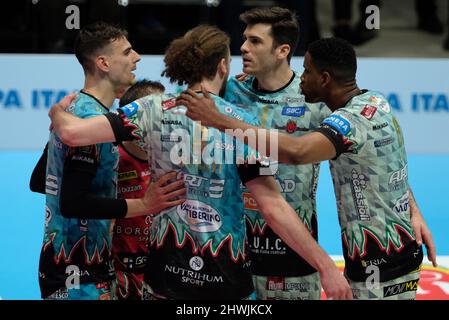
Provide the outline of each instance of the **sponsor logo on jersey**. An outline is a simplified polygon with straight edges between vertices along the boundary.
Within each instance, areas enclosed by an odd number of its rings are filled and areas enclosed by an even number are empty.
[[[118,175],[118,181],[124,181],[138,178],[138,175],[136,170],[131,170],[133,171],[121,172]]]
[[[305,101],[304,97],[287,97],[283,100],[287,103],[303,104]]]
[[[223,276],[213,275],[203,273],[194,271],[180,267],[175,266],[165,265],[165,269],[164,271],[172,274],[181,276],[181,281],[190,285],[194,285],[202,287],[206,283],[223,283],[224,281]]]
[[[139,104],[135,101],[132,102],[118,109],[120,110],[124,113],[126,117],[130,117],[137,113],[139,106]]]
[[[290,107],[286,106],[288,107],[283,107],[282,111],[282,115],[286,116],[299,117],[303,117],[305,113],[305,108],[304,106],[294,107]]]
[[[175,107],[176,105],[176,98],[170,98],[172,99],[162,101],[162,109],[165,111]]]
[[[382,105],[381,108],[384,112],[389,113],[391,112],[391,108],[388,102],[384,102],[386,103]]]
[[[129,255],[121,258],[122,262],[127,268],[129,270],[143,269],[145,267],[148,256],[144,255],[143,256],[137,255]]]
[[[383,290],[383,297],[389,297],[407,292],[413,291],[417,291],[418,287],[418,280],[410,280],[412,281],[408,281],[390,286],[384,287]]]
[[[146,226],[141,227],[131,226],[122,225],[116,224],[113,229],[113,233],[117,235],[134,236],[138,237],[141,236],[149,236],[150,232],[149,225],[151,225],[152,221],[152,217],[146,215],[145,220]],[[125,221],[127,220],[126,218]]]
[[[276,179],[276,182],[279,188],[281,193],[289,193],[294,192],[296,188],[296,184],[294,180],[290,179],[286,179],[282,180]]]
[[[243,200],[245,209],[254,211],[258,211],[258,209],[257,204],[255,200],[249,192],[243,192],[242,195]]]
[[[93,146],[91,145],[87,146],[78,147],[79,152],[84,153],[91,154],[93,151]]]
[[[233,117],[239,120],[243,120],[243,119],[239,114],[235,112],[233,108],[229,106],[226,106],[224,109],[225,113],[231,114],[230,115]]]
[[[375,114],[377,110],[377,107],[370,105],[365,105],[365,106],[362,110],[360,114],[364,117],[369,120],[371,120]]]
[[[373,266],[378,266],[383,264],[387,262],[385,258],[377,258],[379,259],[367,260],[361,260],[361,263],[364,268],[365,268],[372,265]]]
[[[55,139],[52,140],[54,146],[58,149],[62,149],[63,145],[63,143],[62,142]]]
[[[420,276],[418,287],[416,295],[416,300],[449,300],[449,268],[445,268],[449,265],[444,263],[445,267],[438,266],[436,268],[432,266],[424,263],[421,267]],[[336,260],[335,263],[339,270],[343,273],[345,264],[344,261]],[[447,257],[438,256],[437,258],[440,264],[441,260]],[[322,298],[324,301],[326,297],[323,291]],[[355,295],[353,289],[353,295]]]
[[[86,219],[79,219],[78,222],[78,224],[80,231],[85,232],[89,231],[88,230],[88,220]]]
[[[275,128],[281,130],[285,130],[286,132],[291,134],[297,131],[309,131],[309,129],[307,128],[301,128],[297,126],[296,122],[290,119],[285,126],[275,126]]]
[[[348,120],[343,117],[339,115],[331,115],[330,117],[326,118],[323,122],[323,124],[325,124],[333,128],[343,135],[346,136],[351,130],[350,124]]]
[[[286,128],[287,133],[291,133],[290,134],[295,132],[297,127],[297,125],[295,121],[291,120],[290,119],[287,123]]]
[[[357,214],[360,221],[370,221],[370,216],[365,196],[364,197],[363,192],[367,187],[368,178],[364,174],[360,174],[354,169],[352,169],[352,173],[350,181],[352,194]]]
[[[48,174],[46,178],[46,188],[45,190],[47,194],[54,195],[56,196],[58,193],[58,177],[54,176],[55,175]]]
[[[164,142],[180,142],[182,141],[182,137],[177,135],[165,134],[167,135],[162,134],[161,137],[161,141]]]
[[[51,209],[47,206],[45,206],[45,228],[47,228],[50,221],[51,221],[52,217]]]
[[[215,209],[208,205],[200,201],[194,200],[187,200],[182,204],[177,207],[177,212],[180,217],[185,223],[189,225],[190,229],[197,232],[214,232],[220,229],[222,225],[222,220],[219,214]]]
[[[166,119],[162,119],[161,122],[164,125],[182,125],[182,122],[179,120]]]
[[[72,160],[77,161],[85,162],[91,164],[95,163],[94,162],[94,159],[90,157],[79,155],[74,155],[72,158]]]
[[[203,259],[199,256],[193,256],[189,261],[189,265],[191,269],[195,271],[199,271],[203,268],[204,264],[204,263]]]
[[[384,128],[388,126],[388,122],[384,122],[384,123],[376,125],[375,125],[371,128],[374,130],[378,130]]]
[[[409,195],[407,191],[404,195],[397,200],[393,209],[393,211],[397,214],[402,214],[408,211],[409,207]]]
[[[291,282],[286,282],[284,277],[270,276],[267,279],[266,285],[266,289],[270,291],[286,291],[293,290],[301,292],[307,292],[312,289],[311,288],[311,284],[309,283]]]
[[[184,181],[189,193],[206,197],[213,198],[222,198],[225,183],[225,179],[211,179],[199,176],[184,173]],[[180,179],[180,173],[177,178]]]
[[[389,187],[390,191],[397,190],[404,187],[407,181],[408,173],[407,165],[404,166],[404,167],[398,170],[393,172],[390,176],[389,181]]]
[[[385,146],[390,144],[394,141],[392,137],[387,137],[389,138],[386,138],[374,141],[374,146],[377,148]]]
[[[258,102],[266,104],[279,104],[279,102],[275,100],[271,100],[262,98],[263,97],[258,97]]]

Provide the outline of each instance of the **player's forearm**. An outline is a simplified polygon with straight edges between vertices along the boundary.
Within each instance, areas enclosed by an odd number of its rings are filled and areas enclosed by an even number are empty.
[[[294,137],[283,134],[279,134],[277,130],[269,130],[256,127],[247,123],[224,115],[221,115],[216,118],[213,126],[231,136],[235,137],[242,142],[248,145],[253,149],[258,151],[263,156],[269,156],[271,160],[289,164],[299,164],[298,159],[301,158],[301,153],[297,152],[301,150],[301,141]],[[247,134],[239,135],[234,132],[239,129]],[[253,135],[255,135],[256,139],[247,139]]]
[[[263,214],[264,218],[276,234],[278,234],[285,243],[299,255],[303,258],[320,273],[326,272],[330,268],[334,268],[335,264],[325,251],[321,248],[294,211],[285,201],[272,201],[268,214]]]
[[[418,215],[422,216],[422,214],[420,210],[419,209],[417,204],[413,193],[411,187],[409,187],[409,200],[410,212],[411,216]]]
[[[130,218],[142,215],[148,214],[149,209],[145,206],[144,201],[141,199],[126,199],[127,208],[127,212],[125,218]]]
[[[115,138],[108,120],[103,116],[98,116],[87,119],[82,119],[66,112],[57,112],[51,117],[54,130],[64,143],[70,146],[82,146],[106,142],[114,142]]]

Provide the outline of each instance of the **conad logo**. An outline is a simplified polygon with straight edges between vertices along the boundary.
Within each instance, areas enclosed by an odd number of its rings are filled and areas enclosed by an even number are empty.
[[[421,268],[421,272],[420,279],[418,285],[417,295],[416,300],[449,300],[449,269],[444,267],[439,267],[435,268],[431,265],[423,264]],[[342,273],[344,269],[344,261],[336,261],[335,263]],[[323,291],[322,299],[326,299]]]
[[[222,225],[222,221],[220,216],[217,211],[208,205],[200,201],[194,200],[187,200],[182,204],[177,207],[177,212],[181,219],[190,226],[190,230],[198,232],[213,232],[219,230]]]
[[[244,203],[244,208],[250,210],[257,211],[258,209],[257,204],[255,200],[252,196],[251,193],[245,192],[243,192],[242,195]]]

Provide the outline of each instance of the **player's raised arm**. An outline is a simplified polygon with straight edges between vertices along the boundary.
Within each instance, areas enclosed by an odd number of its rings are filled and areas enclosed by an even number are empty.
[[[70,104],[68,100],[63,100],[53,105],[49,112],[49,116],[52,122],[52,128],[65,144],[72,146],[82,146],[104,142],[115,142],[115,137],[111,125],[107,118],[103,115],[85,119],[78,118],[65,110],[68,106]]]

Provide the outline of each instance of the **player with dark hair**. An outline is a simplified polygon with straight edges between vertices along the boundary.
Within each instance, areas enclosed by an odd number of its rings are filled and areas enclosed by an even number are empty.
[[[46,150],[34,171],[30,184],[31,190],[46,193],[46,217],[44,239],[40,257],[39,272],[39,279],[42,297],[46,299],[94,300],[111,298],[111,281],[114,276],[111,257],[111,219],[155,213],[170,206],[180,204],[182,200],[169,201],[173,197],[178,196],[178,192],[185,192],[184,187],[177,191],[172,190],[182,187],[182,180],[161,188],[168,180],[174,177],[173,172],[150,186],[147,193],[138,199],[116,199],[118,148],[111,143],[97,144],[85,144],[81,147],[71,147],[63,143],[59,136],[52,131]],[[75,54],[83,68],[85,75],[84,87],[71,105],[68,111],[82,118],[89,118],[107,113],[115,98],[121,94],[122,90],[135,82],[135,77],[132,72],[140,58],[128,42],[126,31],[104,23],[96,23],[80,30],[75,43]]]
[[[225,99],[233,104],[240,106],[257,117],[263,128],[274,128],[293,136],[301,136],[319,127],[320,123],[331,113],[324,103],[311,104],[304,101],[304,97],[299,89],[300,74],[292,70],[290,63],[291,55],[295,50],[300,32],[296,15],[288,9],[277,7],[253,8],[241,14],[241,20],[247,24],[243,34],[244,41],[241,47],[243,72],[250,75],[242,81],[230,77],[226,90]],[[249,247],[251,251],[251,268],[258,299],[321,299],[320,281],[318,272],[284,243],[279,237],[265,222],[263,218],[258,212],[250,193],[245,189],[243,193],[247,223],[247,232]],[[318,181],[319,163],[296,166],[279,164],[275,177],[285,199],[295,210],[314,238],[318,239],[318,229],[315,196]],[[263,249],[268,246],[269,250]]]
[[[152,215],[145,215],[132,218],[118,218],[114,220],[112,243],[112,253],[116,278],[115,281],[115,297],[119,300],[142,300],[142,288],[145,268],[148,257],[148,245],[150,237],[150,230],[152,219]],[[118,145],[119,157],[117,191],[118,197],[124,199],[139,198],[144,195],[150,181],[150,169],[148,164],[146,152],[138,146],[132,142],[125,141]],[[139,80],[124,93],[119,102],[119,106],[122,107],[139,98],[152,94],[164,94],[165,88],[159,81]]]
[[[356,82],[356,54],[348,41],[332,38],[319,40],[310,45],[304,59],[304,71],[301,77],[301,89],[307,102],[325,102],[333,112],[314,132],[300,137],[278,134],[278,157],[281,162],[293,164],[306,164],[329,159],[337,202],[345,262],[345,272],[353,291],[354,299],[415,299],[422,255],[421,243],[423,239],[427,246],[429,259],[436,265],[435,247],[429,230],[416,204],[408,183],[407,160],[402,132],[386,98],[380,92],[359,89]],[[223,130],[227,128],[247,130],[257,130],[258,143],[262,142],[261,137],[267,134],[264,130],[221,114],[213,106],[213,101],[203,89],[205,95],[201,96],[189,90],[178,99],[178,104],[188,106],[187,116],[213,127]],[[255,147],[257,143],[248,140],[249,145]],[[270,140],[265,147],[269,150]]]
[[[350,299],[351,295],[348,284],[336,268],[334,263],[311,236],[297,215],[280,194],[275,180],[270,176],[261,175],[261,163],[252,160],[259,159],[254,152],[215,129],[202,126],[186,117],[184,108],[175,106],[176,95],[171,94],[162,96],[154,95],[139,99],[113,113],[89,119],[79,119],[63,111],[64,105],[55,105],[50,113],[55,130],[63,136],[67,143],[78,145],[102,141],[145,140],[153,179],[172,169],[183,175],[188,188],[187,201],[178,207],[166,210],[153,219],[149,255],[145,276],[144,299],[166,298],[173,299],[250,299],[254,289],[247,259],[245,219],[240,184],[245,184],[257,203],[261,213],[269,225],[296,253],[300,254],[321,273],[322,284],[329,297],[337,299]],[[254,118],[222,99],[219,94],[225,87],[230,65],[229,37],[219,29],[209,26],[199,26],[187,32],[184,36],[174,40],[167,49],[163,74],[167,75],[172,82],[185,83],[193,90],[198,90],[202,86],[208,91],[222,113],[253,123],[257,123]]]

